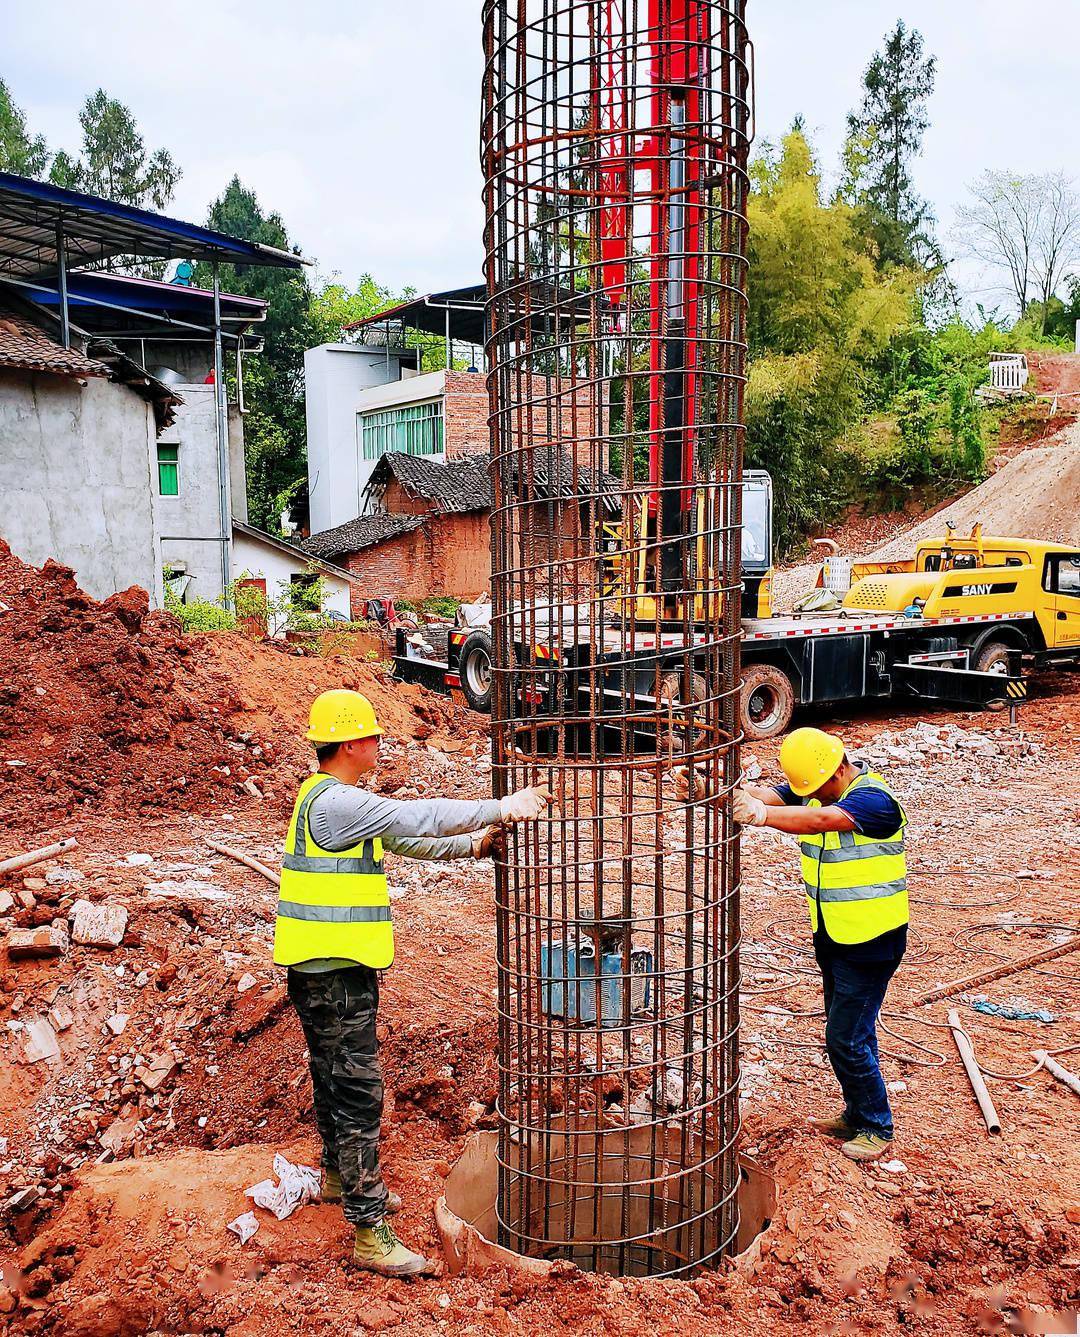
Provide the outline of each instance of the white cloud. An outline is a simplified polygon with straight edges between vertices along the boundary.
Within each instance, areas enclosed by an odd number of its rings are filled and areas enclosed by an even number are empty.
[[[7,5],[0,71],[34,126],[56,146],[77,144],[77,107],[98,84],[133,108],[150,146],[168,146],[185,170],[172,212],[199,221],[234,171],[283,217],[294,239],[326,274],[337,270],[347,282],[368,270],[382,283],[428,290],[479,279],[482,253],[478,133],[482,59],[479,2],[466,0],[262,0],[261,4],[200,0],[165,9],[101,0],[91,17],[73,0]],[[756,50],[759,136],[777,137],[800,112],[814,132],[827,167],[833,164],[867,59],[900,14],[922,32],[939,61],[938,90],[931,105],[932,126],[915,177],[948,232],[965,183],[988,167],[1073,170],[1078,101],[1074,54],[1080,46],[1080,7],[1075,0],[1042,0],[1037,13],[1005,0],[945,4],[931,0],[752,0],[749,17]]]

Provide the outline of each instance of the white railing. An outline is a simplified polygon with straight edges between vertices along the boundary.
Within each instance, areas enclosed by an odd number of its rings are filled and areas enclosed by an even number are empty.
[[[1026,359],[1023,355],[998,355],[991,357],[990,364],[991,386],[995,391],[1016,393],[1024,390],[1030,377]]]

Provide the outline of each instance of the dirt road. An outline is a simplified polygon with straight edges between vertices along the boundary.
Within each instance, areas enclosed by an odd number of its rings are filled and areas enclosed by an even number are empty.
[[[986,988],[990,1000],[1053,1019],[1008,1021],[957,1002],[985,1064],[1012,1077],[993,1082],[1003,1135],[987,1135],[936,1005],[912,1020],[904,1003],[922,989],[1057,940],[1080,921],[1080,675],[1044,679],[1017,735],[996,717],[866,714],[834,723],[899,789],[911,814],[914,914],[911,949],[891,992],[885,1063],[900,1131],[889,1164],[859,1169],[806,1129],[806,1116],[835,1110],[838,1096],[821,1048],[821,1000],[791,844],[760,831],[744,837],[741,1143],[777,1181],[777,1212],[742,1259],[688,1281],[620,1281],[564,1269],[544,1280],[512,1272],[392,1283],[348,1270],[349,1232],[336,1207],[309,1204],[281,1223],[259,1208],[259,1232],[243,1246],[225,1225],[252,1206],[243,1190],[271,1175],[275,1153],[311,1165],[318,1157],[303,1042],[270,953],[276,891],[257,874],[211,851],[208,837],[276,862],[292,789],[306,766],[302,734],[310,696],[333,681],[360,684],[375,697],[389,731],[374,788],[401,797],[491,791],[485,721],[357,662],[332,663],[225,638],[181,637],[133,595],[95,605],[60,568],[40,572],[0,559],[1,775],[8,819],[1,855],[73,834],[79,848],[0,883],[0,1206],[0,1329],[94,1337],[203,1332],[275,1337],[281,1333],[673,1333],[748,1334],[859,1331],[992,1332],[1004,1306],[1080,1307],[1080,1158],[1076,1096],[1031,1066],[1030,1051],[1080,1043],[1080,989],[1075,961]],[[405,1198],[401,1230],[412,1245],[438,1253],[431,1207],[470,1130],[493,1124],[496,1089],[495,935],[490,864],[432,865],[387,861],[400,951],[384,982],[380,1029],[386,1077],[385,1159],[389,1181]],[[44,957],[15,950],[28,940],[47,943]]]
[[[894,560],[911,554],[920,540],[945,534],[947,522],[952,522],[960,533],[967,533],[975,523],[982,523],[986,533],[1039,537],[1046,540],[1080,545],[1080,420],[1069,420],[1041,445],[1009,448],[1008,457],[982,484],[925,514],[854,517],[827,536],[838,543],[841,554],[872,560]],[[790,608],[793,602],[815,584],[820,570],[821,549],[817,561],[800,563],[775,573],[773,589],[774,607]],[[1080,381],[1080,358],[1068,359],[1069,371]]]
[[[910,1021],[904,1002],[922,988],[1045,944],[1080,919],[1080,769],[1075,765],[1080,679],[1047,679],[1026,718],[1036,750],[1025,757],[996,717],[934,716],[940,735],[916,728],[918,716],[859,718],[845,727],[903,793],[912,814],[914,925],[911,951],[892,989],[886,1064],[899,1130],[890,1167],[856,1168],[806,1129],[805,1115],[831,1112],[837,1097],[821,1051],[820,990],[810,957],[792,850],[783,839],[755,832],[744,839],[743,1143],[778,1180],[778,1211],[762,1238],[736,1266],[685,1282],[614,1281],[570,1271],[544,1282],[496,1271],[482,1277],[392,1283],[347,1271],[348,1231],[335,1208],[310,1205],[280,1224],[263,1211],[258,1234],[242,1248],[224,1225],[250,1206],[243,1189],[269,1175],[275,1151],[311,1164],[317,1157],[302,1042],[269,956],[274,892],[255,875],[210,853],[202,838],[217,836],[273,862],[282,820],[247,795],[215,813],[140,823],[85,811],[68,823],[82,843],[44,885],[128,908],[129,929],[119,949],[73,948],[66,962],[8,963],[3,993],[11,1021],[68,1006],[74,1023],[58,1034],[59,1059],[22,1063],[25,1036],[8,1028],[2,1077],[5,1199],[28,1182],[46,1190],[29,1212],[9,1215],[3,1305],[14,1331],[86,1334],[207,1331],[251,1334],[392,1331],[396,1333],[682,1332],[973,1331],[1004,1306],[1080,1307],[1080,1158],[1076,1098],[1043,1074],[992,1083],[1004,1133],[988,1136],[945,1030],[945,1003]],[[427,867],[398,860],[391,869],[400,958],[385,979],[381,1026],[389,1101],[384,1152],[390,1181],[407,1200],[400,1227],[410,1242],[437,1252],[431,1206],[469,1128],[490,1122],[495,1089],[494,936],[490,868],[480,865]],[[958,1004],[985,1064],[1023,1075],[1032,1049],[1080,1042],[1080,989],[1074,962],[986,988],[990,999],[1050,1010],[1053,1023],[1006,1021]],[[488,784],[482,745],[465,737],[458,752],[416,741],[392,754],[385,777],[396,791],[483,793]],[[132,1076],[142,1061],[165,1053],[177,1067],[154,1095]],[[96,1166],[104,1134],[121,1159]],[[127,1017],[119,1036],[107,1021]]]

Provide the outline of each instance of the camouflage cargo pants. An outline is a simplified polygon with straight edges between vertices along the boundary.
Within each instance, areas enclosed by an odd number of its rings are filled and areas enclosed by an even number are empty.
[[[376,1018],[379,992],[377,971],[359,966],[317,974],[288,971],[288,993],[301,1021],[309,1052],[316,1120],[323,1143],[323,1169],[339,1171],[342,1185],[342,1202],[345,1218],[357,1225],[371,1225],[383,1218],[387,1193],[380,1171],[379,1146],[383,1091],[376,1034]]]

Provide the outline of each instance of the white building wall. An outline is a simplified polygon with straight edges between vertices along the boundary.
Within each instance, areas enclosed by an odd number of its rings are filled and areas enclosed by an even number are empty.
[[[217,600],[223,595],[222,542],[223,537],[219,490],[218,447],[214,385],[183,383],[175,387],[184,402],[176,408],[176,421],[158,437],[158,443],[178,445],[179,496],[161,496],[158,491],[156,444],[153,448],[155,507],[164,565],[182,568],[191,579],[185,597]],[[246,488],[244,484],[244,448],[242,419],[234,406],[229,406],[229,449],[228,510],[230,531],[232,519],[246,520]]]
[[[89,378],[84,386],[71,379],[6,370],[0,373],[0,535],[21,559],[38,566],[50,558],[73,568],[80,587],[98,600],[136,584],[148,590],[153,607],[162,605],[161,551],[154,510],[156,488],[155,423],[152,406],[128,387],[100,378]]]
[[[381,349],[340,343],[311,348],[305,354],[305,381],[310,527],[315,534],[355,518],[360,512],[360,498],[370,472],[359,456],[356,428],[357,401],[373,387],[384,386],[391,389],[398,384],[403,373],[400,358]]]
[[[249,576],[265,579],[267,598],[278,598],[290,586],[292,574],[305,574],[311,568],[308,559],[300,552],[294,557],[272,544],[265,543],[239,531],[234,531],[232,558],[234,579]],[[348,619],[350,615],[350,583],[344,578],[322,571],[323,584],[326,594],[323,604],[323,611],[339,612]]]

